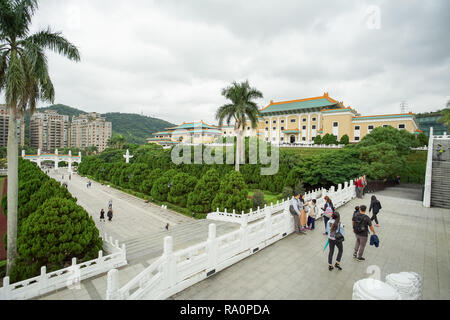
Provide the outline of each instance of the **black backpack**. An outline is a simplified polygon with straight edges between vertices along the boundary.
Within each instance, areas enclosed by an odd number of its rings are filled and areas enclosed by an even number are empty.
[[[292,216],[293,214],[293,216],[297,215],[297,213],[294,208],[293,205],[290,205],[289,208],[289,210]]]
[[[360,234],[366,231],[366,225],[367,227],[365,215],[359,214],[358,214],[355,219],[353,227],[354,231],[356,234]]]

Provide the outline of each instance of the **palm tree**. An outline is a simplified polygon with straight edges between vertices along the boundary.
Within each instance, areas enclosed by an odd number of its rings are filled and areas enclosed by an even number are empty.
[[[126,141],[125,137],[121,134],[117,134],[110,138],[108,142],[107,141],[108,146],[118,149],[122,149]]]
[[[257,104],[251,100],[259,98],[263,98],[263,94],[255,88],[251,88],[247,80],[238,84],[235,80],[232,85],[222,90],[222,95],[232,102],[219,107],[216,113],[216,118],[219,122],[219,126],[222,126],[225,121],[229,126],[232,120],[234,120],[234,127],[237,134],[235,170],[239,172],[239,163],[244,161],[244,153],[243,130],[249,120],[252,128],[257,128],[258,124],[258,119],[260,115]]]
[[[443,123],[448,127],[450,127],[450,99],[447,103],[446,107],[445,109],[441,111],[442,117],[438,121]]]
[[[33,113],[39,100],[44,101],[54,102],[55,91],[48,72],[47,58],[44,52],[45,49],[49,49],[62,55],[74,61],[80,61],[80,56],[77,48],[63,37],[59,32],[52,32],[50,28],[44,29],[34,34],[30,34],[30,25],[33,16],[38,7],[38,0],[0,0],[0,93],[4,94],[9,113],[9,123],[7,148],[8,176],[7,193],[8,197],[7,206],[7,272],[8,276],[17,256],[17,211],[18,189],[18,148],[16,120],[22,118],[27,111]]]

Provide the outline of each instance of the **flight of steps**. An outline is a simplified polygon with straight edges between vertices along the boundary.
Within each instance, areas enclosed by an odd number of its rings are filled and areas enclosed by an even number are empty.
[[[434,143],[433,158],[432,176],[431,193],[431,207],[439,207],[450,208],[450,140],[435,139]],[[441,161],[436,161],[435,152],[437,144],[441,144],[445,151],[441,158]]]
[[[163,252],[163,248],[164,238],[167,236],[173,236],[174,251],[182,249],[207,240],[208,234],[209,224],[214,223],[216,224],[216,236],[220,236],[227,233],[231,232],[240,228],[240,224],[227,222],[204,219],[169,227],[169,231],[164,230],[156,233],[151,234],[128,239],[124,241],[127,252],[127,259],[129,264],[134,264],[147,261],[152,260],[161,256]]]

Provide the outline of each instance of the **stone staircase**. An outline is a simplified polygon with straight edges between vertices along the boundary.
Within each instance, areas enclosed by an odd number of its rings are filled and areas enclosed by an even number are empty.
[[[175,226],[170,226],[168,231],[163,231],[147,235],[126,239],[124,242],[126,246],[127,254],[127,259],[129,264],[134,264],[155,259],[161,256],[163,252],[163,247],[164,237],[169,236],[173,236],[174,250],[179,250],[204,241],[208,239],[208,234],[209,224],[214,223],[216,224],[216,235],[220,236],[238,229],[240,228],[240,224],[234,223],[203,219]]]
[[[436,139],[434,142],[433,158],[432,171],[431,195],[431,207],[437,207],[450,208],[450,140]],[[437,156],[436,158],[435,152],[437,144],[441,144],[445,151],[441,157],[441,161],[437,161]]]

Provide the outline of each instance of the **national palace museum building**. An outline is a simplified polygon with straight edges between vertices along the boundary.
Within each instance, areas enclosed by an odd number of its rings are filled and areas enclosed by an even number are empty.
[[[253,130],[249,124],[244,129],[244,136],[257,136],[261,139],[276,144],[311,144],[317,135],[333,134],[339,140],[347,134],[351,143],[356,143],[375,128],[382,126],[391,126],[400,130],[406,130],[415,134],[422,132],[419,128],[414,113],[362,116],[354,109],[330,97],[325,92],[322,96],[288,101],[277,102],[271,101],[269,105],[260,110],[261,114],[257,128]],[[184,123],[178,127],[170,128],[166,132],[153,133],[154,137],[148,139],[150,143],[156,143],[168,145],[185,141],[189,134],[180,139],[179,131],[182,127],[184,134],[191,132],[193,143],[212,143],[219,137],[236,136],[234,126],[225,126],[219,127],[200,122]]]

